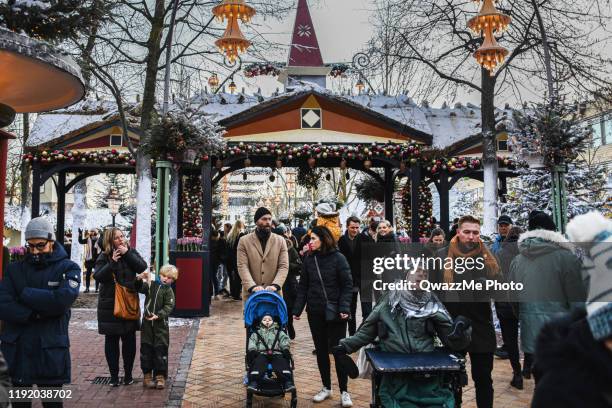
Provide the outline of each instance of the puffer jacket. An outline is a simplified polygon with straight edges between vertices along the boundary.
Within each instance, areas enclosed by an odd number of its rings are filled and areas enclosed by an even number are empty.
[[[564,314],[577,307],[583,307],[586,300],[586,289],[583,282],[581,272],[581,262],[571,250],[572,246],[562,235],[554,231],[542,230],[533,230],[521,235],[518,242],[520,254],[513,259],[510,268],[510,280],[524,284],[519,296],[519,317],[521,328],[521,346],[523,351],[527,353],[534,353],[536,339],[543,325],[552,319]]]
[[[380,341],[379,346],[382,351],[404,353],[429,352],[434,350],[434,336],[428,332],[428,326],[433,328],[441,340],[455,350],[461,350],[468,346],[469,339],[463,339],[457,343],[449,343],[447,336],[451,333],[452,319],[441,311],[427,318],[406,319],[397,311],[392,311],[388,299],[389,295],[385,293],[368,317],[353,336],[341,340],[340,342],[349,353],[353,353],[362,347],[373,342],[375,338],[379,335],[378,331],[380,322],[384,323],[387,333]]]
[[[273,352],[277,353],[285,350],[289,350],[290,346],[290,338],[284,331],[280,330],[278,323],[273,323],[270,328],[260,325],[256,332],[252,333],[249,338],[247,351],[251,351],[266,352],[270,348],[274,345]],[[278,332],[278,339],[275,345],[273,344]]]
[[[115,288],[115,279],[120,284],[136,292],[135,283],[136,275],[147,270],[147,265],[135,249],[129,249],[116,263],[104,253],[100,254],[96,262],[95,267],[94,279],[100,283],[97,309],[98,323],[98,333],[105,335],[122,335],[135,331],[139,329],[139,321],[121,319],[114,316]]]
[[[0,320],[4,320],[4,326],[0,341],[0,350],[7,362],[14,385],[47,384],[51,385],[68,384],[71,380],[71,368],[69,334],[68,330],[71,313],[70,309],[79,294],[81,268],[69,259],[62,245],[55,241],[53,252],[48,257],[44,266],[34,265],[28,259],[10,264],[0,286]]]
[[[338,250],[333,250],[324,254],[317,251],[311,253],[304,258],[302,266],[302,271],[298,289],[298,295],[293,310],[293,315],[300,316],[306,305],[308,313],[324,314],[326,302],[322,284],[316,267],[315,258],[317,259],[322,279],[325,286],[325,290],[329,301],[338,305],[339,313],[343,313],[350,314],[350,308],[352,297],[352,280],[350,268],[346,259]]]

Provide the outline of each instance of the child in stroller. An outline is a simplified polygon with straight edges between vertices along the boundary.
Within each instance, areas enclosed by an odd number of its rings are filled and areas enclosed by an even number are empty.
[[[260,395],[269,397],[282,396],[287,392],[291,393],[291,407],[297,407],[297,392],[293,380],[293,362],[289,346],[290,341],[287,331],[288,314],[286,305],[282,297],[272,291],[260,291],[251,295],[245,304],[244,317],[247,334],[247,351],[245,360],[247,373],[247,408],[252,406],[253,395]]]
[[[283,384],[284,391],[290,391],[295,388],[292,378],[291,367],[290,340],[288,334],[282,331],[271,315],[267,314],[262,317],[260,326],[251,335],[249,339],[247,357],[250,362],[250,366],[251,370],[250,375],[252,379],[249,383],[249,389],[258,390],[258,382],[260,382],[265,378],[275,376],[278,381]]]

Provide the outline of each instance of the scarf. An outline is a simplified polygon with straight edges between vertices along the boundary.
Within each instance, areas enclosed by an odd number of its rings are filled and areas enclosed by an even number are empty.
[[[493,255],[480,239],[473,249],[467,252],[463,252],[458,236],[454,236],[450,243],[447,257],[453,260],[452,265],[454,265],[455,258],[473,258],[480,257],[484,258],[486,274],[487,278],[495,278],[499,273],[499,267],[495,258]],[[444,282],[449,283],[454,283],[454,272],[453,268],[445,268],[444,273]]]
[[[389,302],[392,312],[401,312],[405,319],[414,318],[423,318],[428,317],[440,312],[451,318],[445,308],[432,292],[416,290],[392,290],[389,295]]]

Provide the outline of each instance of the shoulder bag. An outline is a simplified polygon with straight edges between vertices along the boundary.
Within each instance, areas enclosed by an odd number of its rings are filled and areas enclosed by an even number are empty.
[[[328,299],[323,279],[322,278],[319,267],[316,255],[313,255],[317,271],[322,288],[326,303],[325,306],[325,319],[329,322],[340,321],[339,312],[339,307],[337,303],[332,302]]]
[[[115,317],[126,320],[139,320],[140,316],[139,298],[136,292],[124,286],[120,285],[116,279],[114,272],[113,277],[115,285],[114,308],[113,313]]]

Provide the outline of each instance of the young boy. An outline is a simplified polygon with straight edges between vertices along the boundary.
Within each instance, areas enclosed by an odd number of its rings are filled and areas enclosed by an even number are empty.
[[[148,388],[164,389],[167,375],[169,335],[168,317],[175,305],[175,299],[171,284],[178,279],[178,269],[172,265],[165,265],[159,270],[160,282],[155,281],[148,283],[144,281],[149,275],[147,271],[137,275],[135,287],[141,293],[146,294],[144,316],[141,329],[141,366],[144,376],[143,387]]]
[[[295,388],[292,379],[290,364],[290,338],[285,332],[281,330],[270,315],[265,315],[261,320],[261,324],[255,332],[251,334],[248,344],[248,358],[251,363],[251,370],[250,374],[253,378],[249,385],[250,388],[257,389],[257,381],[262,379],[266,376],[269,363],[273,372],[280,381],[282,381],[285,391],[289,391]]]

